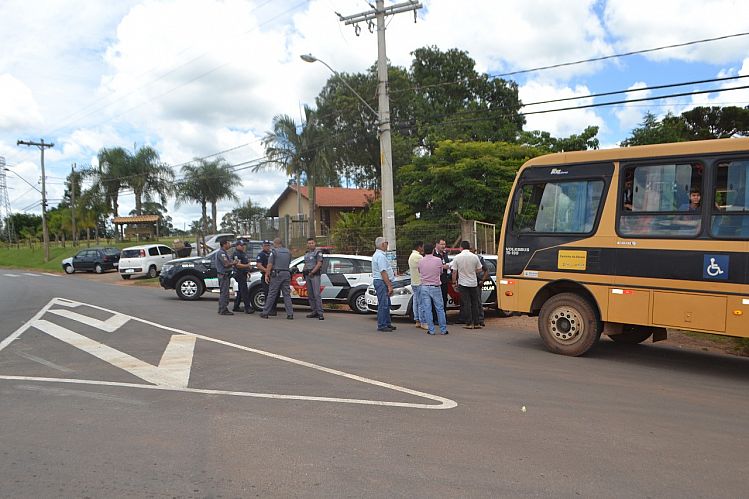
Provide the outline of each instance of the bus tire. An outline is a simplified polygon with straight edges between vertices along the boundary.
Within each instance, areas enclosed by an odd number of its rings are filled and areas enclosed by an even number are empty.
[[[539,333],[547,349],[555,353],[571,356],[578,356],[587,352],[599,340],[602,324],[590,302],[576,293],[561,293],[551,297],[543,304],[539,316]]]
[[[640,326],[625,326],[625,329],[622,333],[610,336],[611,340],[617,343],[624,344],[628,344],[632,345],[641,343],[651,337],[653,333],[651,328]]]

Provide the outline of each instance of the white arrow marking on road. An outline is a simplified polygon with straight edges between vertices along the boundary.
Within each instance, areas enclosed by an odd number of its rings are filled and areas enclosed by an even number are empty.
[[[120,327],[129,321],[130,317],[122,314],[115,314],[105,321],[103,321],[71,311],[62,309],[50,309],[49,312],[99,329],[110,333],[115,331]]]
[[[187,387],[196,338],[184,335],[173,335],[163,355],[159,366],[154,366],[130,355],[58,325],[45,320],[38,320],[33,323],[34,327],[58,339],[90,354],[114,366],[124,370],[148,382],[158,385],[182,388]]]

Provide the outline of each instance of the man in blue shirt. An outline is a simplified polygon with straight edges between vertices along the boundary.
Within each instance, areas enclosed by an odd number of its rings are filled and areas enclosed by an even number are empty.
[[[390,297],[393,292],[392,282],[394,279],[394,272],[387,258],[388,241],[383,237],[377,237],[375,241],[376,250],[373,256],[372,265],[373,284],[375,288],[378,300],[377,322],[378,322],[377,330],[383,332],[390,332],[397,328],[391,324],[390,309]]]

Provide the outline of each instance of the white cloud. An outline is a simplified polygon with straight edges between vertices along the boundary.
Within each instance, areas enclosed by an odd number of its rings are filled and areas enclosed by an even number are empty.
[[[642,121],[643,111],[642,107],[634,103],[628,103],[614,109],[614,113],[619,123],[619,127],[626,130],[630,130]],[[627,93],[626,100],[646,98],[653,93],[649,90],[643,90],[638,92],[633,92]],[[643,82],[636,82],[626,90],[644,89],[648,85]]]
[[[6,130],[11,131],[19,129],[24,130],[39,126],[42,120],[41,114],[38,105],[33,96],[31,89],[21,81],[8,74],[0,74],[0,130]]]
[[[611,36],[618,40],[616,44],[618,51],[633,51],[740,33],[749,31],[749,3],[730,0],[707,0],[696,2],[686,2],[679,0],[607,0],[604,13],[605,25]],[[653,52],[643,55],[649,59],[660,60],[674,59],[684,61],[715,63],[725,63],[747,54],[747,36]]]
[[[525,130],[538,130],[547,131],[554,137],[564,137],[582,132],[588,126],[594,125],[600,127],[599,133],[606,131],[603,119],[596,114],[592,109],[580,109],[560,112],[526,115],[526,123]],[[566,86],[556,86],[547,82],[531,81],[519,88],[519,94],[522,101],[528,103],[587,95],[591,93],[586,86],[579,85],[572,88]],[[581,98],[561,103],[543,104],[524,107],[521,111],[526,113],[562,107],[568,107],[592,104],[593,98]]]

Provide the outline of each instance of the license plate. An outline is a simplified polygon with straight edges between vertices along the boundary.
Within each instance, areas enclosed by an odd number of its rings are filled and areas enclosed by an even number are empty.
[[[126,269],[126,271],[124,272],[129,273],[134,273],[135,270],[133,269]]]

